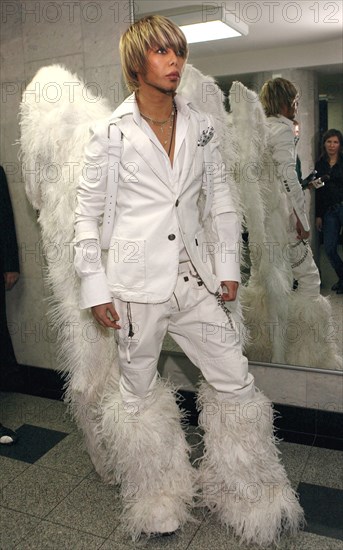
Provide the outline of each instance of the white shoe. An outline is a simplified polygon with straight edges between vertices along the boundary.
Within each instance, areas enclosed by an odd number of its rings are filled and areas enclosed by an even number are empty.
[[[7,428],[1,424],[0,425],[0,444],[7,445],[11,445],[17,442],[18,437],[16,433],[8,428]]]
[[[143,533],[149,536],[166,536],[172,534],[179,529],[180,523],[177,519],[170,514],[170,510],[163,504],[153,510],[151,516],[150,521],[147,522],[147,527]]]

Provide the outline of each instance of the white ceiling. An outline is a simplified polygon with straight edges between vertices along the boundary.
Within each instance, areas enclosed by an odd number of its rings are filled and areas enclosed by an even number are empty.
[[[215,10],[217,6],[223,6],[224,12],[228,14],[233,13],[235,17],[249,25],[249,34],[247,36],[190,45],[190,58],[192,62],[198,58],[223,55],[239,52],[251,52],[255,50],[260,50],[293,46],[313,43],[317,45],[322,41],[325,48],[328,41],[339,40],[340,58],[343,62],[343,0],[338,0],[331,2],[324,0],[299,0],[295,1],[285,0],[263,0],[258,2],[249,0],[229,0],[225,2],[208,2],[210,9]],[[167,16],[171,14],[173,9],[192,5],[205,5],[197,0],[135,0],[134,5],[136,19],[147,13],[162,13]],[[336,67],[331,69],[337,72],[339,68],[336,63]],[[329,61],[331,52],[328,50],[327,55]],[[330,67],[330,62],[322,68]]]

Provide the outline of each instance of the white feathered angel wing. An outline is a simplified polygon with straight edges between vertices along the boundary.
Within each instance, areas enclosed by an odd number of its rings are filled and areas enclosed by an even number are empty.
[[[225,108],[225,96],[213,77],[204,75],[192,65],[188,64],[183,74],[179,90],[199,111],[210,115],[214,119],[216,131],[218,132],[219,136],[220,149],[225,167],[225,180],[230,189],[231,194],[241,226],[243,226],[245,215],[245,206],[242,197],[242,190],[236,176],[237,168],[239,165],[239,151],[235,134],[236,130],[228,113]],[[237,300],[227,305],[238,324],[242,326],[242,315],[240,306],[240,302]],[[207,218],[204,224],[206,233],[209,241],[214,241],[218,238],[213,234],[211,220]],[[242,341],[242,345],[245,346],[246,331],[241,330]],[[201,211],[204,204],[204,197],[201,196],[199,203]]]
[[[90,125],[100,118],[108,117],[111,112],[106,100],[94,97],[90,91],[80,79],[59,65],[52,65],[39,70],[24,92],[20,109],[21,143],[22,160],[26,167],[34,169],[24,171],[27,197],[38,211],[45,203],[51,187],[59,188],[64,178],[68,192],[74,187],[80,172],[84,146],[88,139]]]
[[[109,116],[111,112],[106,101],[92,96],[82,81],[61,66],[53,65],[39,70],[24,93],[20,109],[21,144],[21,157],[27,196],[33,207],[39,210],[39,221],[42,233],[43,248],[46,252],[46,279],[51,291],[49,313],[50,321],[57,331],[58,367],[67,376],[66,400],[70,403],[74,416],[85,435],[88,449],[95,467],[103,479],[111,482],[110,473],[106,468],[106,452],[100,453],[99,448],[106,449],[106,442],[102,437],[102,413],[99,408],[105,389],[117,385],[118,373],[116,367],[113,332],[102,330],[100,326],[96,325],[88,311],[80,311],[78,303],[79,279],[75,273],[73,262],[74,216],[77,183],[82,169],[84,147],[89,138],[89,128],[95,121]]]
[[[289,275],[282,255],[271,257],[270,246],[271,237],[268,233],[267,223],[270,193],[279,192],[279,189],[274,190],[270,180],[270,170],[271,160],[268,156],[267,139],[267,120],[258,95],[239,82],[233,82],[229,95],[232,121],[239,151],[239,163],[236,175],[244,208],[245,222],[248,233],[248,246],[250,266],[250,275],[247,286],[242,289],[241,296],[245,322],[250,330],[250,339],[246,350],[249,360],[269,361],[273,358],[281,363],[284,358],[284,351],[281,338],[271,338],[269,325],[275,323],[276,327],[287,322],[288,300],[290,289]],[[285,225],[279,224],[279,229],[283,232]]]
[[[241,198],[244,205],[245,224],[252,242],[261,244],[265,242],[264,222],[265,218],[265,207],[262,196],[259,178],[263,165],[266,145],[265,126],[265,115],[256,93],[248,89],[241,83],[237,81],[232,84],[229,96],[232,124],[235,130],[236,143],[239,153],[239,159],[236,172],[237,183],[240,190]],[[252,269],[257,263],[259,255],[252,255]]]

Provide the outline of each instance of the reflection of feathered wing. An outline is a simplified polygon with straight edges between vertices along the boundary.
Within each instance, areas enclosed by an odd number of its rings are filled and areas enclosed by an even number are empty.
[[[268,229],[270,212],[274,212],[274,237],[279,242],[285,242],[285,224],[275,218],[277,211],[272,207],[271,202],[278,199],[270,193],[269,169],[272,161],[268,159],[266,143],[266,118],[261,104],[256,93],[248,89],[239,82],[234,82],[230,91],[231,115],[240,154],[236,174],[244,206],[245,222],[249,238],[248,248],[250,264],[250,275],[248,283],[241,291],[241,298],[244,311],[244,319],[250,334],[249,342],[246,350],[249,358],[262,361],[274,360],[283,362],[283,349],[280,335],[275,333],[281,320],[286,323],[288,296],[290,289],[290,275],[279,248],[273,247]]]
[[[191,100],[192,104],[200,111],[209,114],[214,119],[216,130],[219,134],[220,147],[223,160],[225,164],[225,172],[223,176],[230,187],[231,194],[234,202],[241,225],[245,216],[245,207],[241,188],[238,184],[235,174],[235,169],[238,164],[239,156],[239,151],[235,134],[235,128],[224,106],[224,94],[212,76],[204,75],[192,65],[187,64],[178,91],[187,98]],[[239,301],[229,304],[230,311],[237,323],[242,327],[242,315]],[[209,242],[216,242],[216,237],[212,234],[211,223],[211,219],[209,216],[204,223],[205,228]],[[245,345],[246,335],[246,330],[240,331],[243,346]],[[204,201],[204,197],[200,196],[200,210],[202,209]],[[239,261],[239,247],[237,249],[236,261]]]
[[[83,149],[89,138],[89,127],[96,120],[109,116],[111,111],[104,101],[91,96],[89,91],[78,78],[58,65],[41,69],[28,86],[23,96],[20,115],[21,133],[21,151],[27,196],[35,209],[39,210],[39,222],[41,226],[43,247],[46,258],[46,279],[51,291],[49,312],[51,322],[57,330],[57,341],[59,353],[59,366],[67,378],[66,398],[79,425],[85,434],[87,447],[95,467],[103,479],[113,482],[107,462],[106,441],[102,434],[102,414],[101,405],[105,388],[116,387],[118,375],[115,365],[113,333],[108,333],[93,323],[92,318],[88,311],[80,311],[78,303],[79,281],[75,274],[73,262],[74,214],[77,182],[82,169]]]
[[[206,76],[193,66],[189,64],[187,64],[178,91],[187,98],[191,100],[192,104],[200,111],[211,115],[215,121],[216,126],[216,130],[219,134],[221,152],[225,161],[227,171],[225,175],[227,181],[230,186],[231,191],[238,213],[241,214],[243,205],[242,206],[240,195],[240,190],[235,181],[233,167],[236,165],[238,157],[238,151],[235,145],[234,129],[230,121],[229,116],[224,106],[224,97],[222,92],[212,76]]]
[[[236,172],[238,185],[244,209],[245,221],[249,235],[249,249],[251,266],[249,282],[240,294],[244,311],[244,320],[250,331],[250,339],[247,348],[248,357],[252,360],[331,368],[342,368],[342,361],[337,352],[337,345],[329,336],[334,328],[329,300],[319,295],[312,299],[292,289],[293,279],[291,267],[287,254],[289,211],[285,194],[278,182],[273,168],[274,164],[270,151],[267,146],[267,121],[261,104],[256,93],[248,89],[239,82],[235,82],[230,91],[230,103],[232,111],[232,120],[239,150],[239,165]]]

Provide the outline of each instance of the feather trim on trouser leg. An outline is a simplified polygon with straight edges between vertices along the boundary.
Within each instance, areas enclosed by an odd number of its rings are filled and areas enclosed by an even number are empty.
[[[70,386],[68,392],[69,409],[78,427],[83,433],[85,445],[96,472],[101,478],[104,483],[113,484],[116,482],[114,476],[113,470],[108,470],[107,455],[111,452],[103,435],[102,424],[102,412],[99,404],[100,398],[93,392],[93,400],[85,393],[70,391]]]
[[[296,495],[291,487],[283,466],[280,461],[273,430],[273,414],[270,401],[259,391],[252,397],[240,402],[219,396],[217,392],[206,383],[202,383],[198,399],[200,411],[199,423],[205,431],[204,440],[205,451],[199,467],[199,479],[202,490],[202,504],[208,507],[212,512],[216,513],[223,524],[234,529],[241,542],[254,543],[264,547],[278,542],[283,528],[293,534],[298,530],[303,521],[303,512]]]
[[[181,424],[182,415],[175,401],[174,391],[159,380],[152,395],[138,403],[124,403],[119,391],[109,393],[102,401],[103,419],[103,436],[112,452],[107,454],[108,460],[107,471],[113,470],[116,480],[121,486],[121,494],[124,506],[122,517],[125,530],[136,540],[144,533],[149,536],[158,533],[174,531],[192,518],[189,511],[194,495],[193,485],[195,474],[189,460],[190,449],[186,441]]]
[[[289,303],[289,315],[286,336],[286,363],[293,365],[306,365],[311,367],[340,370],[343,368],[342,354],[339,353],[338,344],[339,338],[338,334],[339,326],[333,319],[331,305],[329,299],[320,295],[316,297],[310,297],[295,290],[291,295]]]

